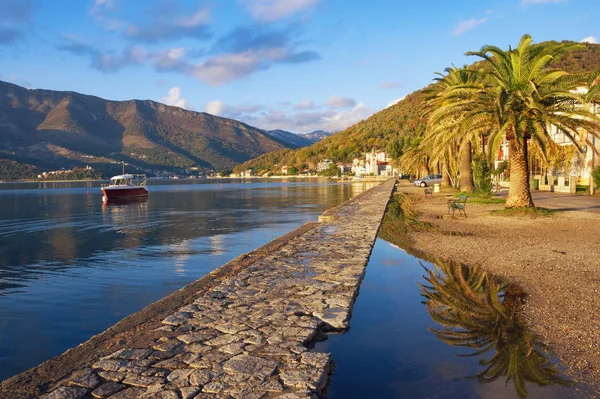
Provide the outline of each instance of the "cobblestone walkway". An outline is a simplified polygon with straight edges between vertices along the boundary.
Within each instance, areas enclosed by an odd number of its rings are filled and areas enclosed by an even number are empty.
[[[49,399],[109,398],[114,399],[145,398],[258,398],[269,397],[288,398],[318,398],[327,382],[330,362],[330,354],[310,352],[307,348],[322,331],[347,329],[351,310],[393,186],[390,180],[326,213],[321,219],[327,221],[290,241],[268,256],[261,258],[231,278],[225,279],[209,291],[199,294],[194,303],[179,309],[164,319],[159,329],[161,337],[156,339],[151,347],[125,348],[98,360],[84,369],[78,370],[55,386],[42,398]]]

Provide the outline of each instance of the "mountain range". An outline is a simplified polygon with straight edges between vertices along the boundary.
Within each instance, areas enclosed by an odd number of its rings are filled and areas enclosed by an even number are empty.
[[[265,153],[286,148],[297,148],[315,143],[320,133],[312,135],[299,135],[281,130],[265,131],[235,120],[220,117],[205,113],[190,111],[148,100],[113,101],[69,91],[31,90],[9,83],[0,81],[0,158],[13,165],[23,164],[43,170],[78,167],[89,165],[96,169],[114,169],[114,165],[122,161],[132,164],[136,170],[177,172],[185,169],[194,168],[203,171],[230,169],[236,165]]]

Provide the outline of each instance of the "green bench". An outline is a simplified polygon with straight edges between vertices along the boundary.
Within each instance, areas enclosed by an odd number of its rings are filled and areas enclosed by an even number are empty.
[[[460,195],[457,199],[449,199],[447,203],[448,207],[448,214],[452,213],[452,217],[453,215],[454,217],[455,211],[459,210],[459,215],[462,213],[466,218],[467,216],[465,210],[466,202],[468,198],[468,197],[464,195]]]

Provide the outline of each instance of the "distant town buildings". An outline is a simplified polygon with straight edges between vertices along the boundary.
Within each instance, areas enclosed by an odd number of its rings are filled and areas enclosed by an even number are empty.
[[[42,180],[46,179],[50,176],[61,175],[67,173],[73,172],[73,170],[65,170],[64,168],[60,170],[51,171],[47,172],[41,172],[43,173],[37,175],[38,179]],[[86,165],[84,169],[87,170],[94,170],[93,168],[88,165]]]
[[[351,171],[357,176],[363,176],[367,175],[376,176],[392,176],[397,174],[397,171],[390,162],[387,152],[383,151],[376,151],[374,148],[372,151],[365,154],[364,159],[356,158],[353,161]]]
[[[317,172],[321,172],[327,170],[332,163],[333,165],[333,161],[330,159],[323,159],[317,163]]]

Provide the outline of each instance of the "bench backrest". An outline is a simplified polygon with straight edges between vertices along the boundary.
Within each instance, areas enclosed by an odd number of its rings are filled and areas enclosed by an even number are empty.
[[[466,203],[466,202],[468,198],[469,197],[465,195],[461,195],[458,197],[460,200],[460,202]]]

